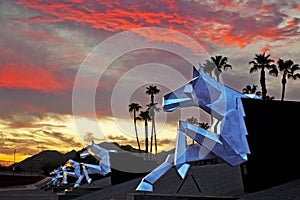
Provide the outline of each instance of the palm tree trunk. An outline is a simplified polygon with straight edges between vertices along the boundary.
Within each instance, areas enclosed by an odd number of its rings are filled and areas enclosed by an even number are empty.
[[[285,89],[286,81],[285,74],[284,74],[281,82],[282,84],[282,92],[281,101],[284,101]]]
[[[157,145],[156,132],[155,122],[153,118],[154,130],[154,139],[155,145],[154,143],[155,147],[155,154],[157,154]]]
[[[151,132],[150,145],[150,153],[152,153],[153,139],[154,127],[154,123],[152,119],[151,126]]]
[[[151,134],[150,149],[150,153],[152,154],[153,138],[154,128],[154,124],[153,126],[154,122],[154,111],[155,113],[153,106],[154,108],[154,96],[155,95],[151,94],[151,102],[150,109],[153,109],[150,114],[151,118],[152,116],[151,125]]]
[[[149,150],[148,149],[148,124],[146,119],[145,124],[145,150],[147,154]]]
[[[262,68],[261,71],[260,81],[262,92],[262,99],[265,100],[267,95],[267,91],[266,84],[265,80],[266,81],[264,68]]]
[[[155,95],[151,94],[151,104],[153,107],[154,103],[154,96]]]
[[[139,152],[141,152],[141,150],[139,140],[137,130],[136,121],[135,112],[134,114],[134,126],[135,128],[136,138],[138,146]]]

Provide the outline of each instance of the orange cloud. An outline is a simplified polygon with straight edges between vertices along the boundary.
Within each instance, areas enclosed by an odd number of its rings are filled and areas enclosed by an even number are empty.
[[[295,3],[294,8],[296,11],[300,11],[300,3]]]

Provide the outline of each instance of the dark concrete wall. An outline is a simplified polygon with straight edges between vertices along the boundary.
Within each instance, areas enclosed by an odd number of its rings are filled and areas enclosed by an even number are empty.
[[[185,195],[208,196],[213,196],[232,197],[241,196],[244,192],[243,184],[241,175],[240,166],[233,167],[228,165],[226,162],[221,164],[217,164],[202,166],[191,166],[189,171],[192,175],[187,176],[187,177],[179,191],[178,190],[180,186],[183,181],[179,176],[174,166],[171,170],[170,170],[157,181],[153,186],[153,193],[158,194],[174,194],[178,191],[178,195]],[[195,179],[196,182],[193,181],[192,174]],[[197,184],[201,191],[200,193],[198,189]]]
[[[266,101],[254,99],[242,99],[246,115],[245,120],[248,132],[248,136],[247,137],[251,153],[248,158],[248,161],[242,166],[243,172],[242,171],[245,191],[252,192],[268,188],[288,182],[300,178],[299,173],[300,168],[299,161],[299,150],[300,144],[298,139],[300,132],[300,102],[284,101]]]

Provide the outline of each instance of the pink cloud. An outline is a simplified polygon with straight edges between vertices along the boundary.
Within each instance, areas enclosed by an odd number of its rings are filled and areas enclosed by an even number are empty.
[[[32,63],[22,63],[18,64],[0,64],[0,87],[6,88],[23,89],[27,89],[39,91],[49,93],[58,92],[70,88],[70,82],[64,78],[64,79],[55,74],[58,71],[53,68],[42,68],[37,66]]]
[[[93,2],[80,0],[63,2],[59,1],[51,1],[51,3],[47,3],[43,1],[21,0],[18,2],[26,7],[36,9],[42,11],[46,16],[39,16],[26,19],[31,22],[58,22],[73,21],[79,23],[89,24],[93,28],[114,32],[147,26],[155,26],[173,29],[181,32],[200,41],[206,39],[213,43],[223,46],[236,45],[242,48],[248,44],[263,39],[267,39],[274,40],[279,38],[284,39],[280,36],[285,36],[291,27],[278,28],[279,23],[283,20],[284,15],[281,14],[279,9],[276,4],[255,4],[255,11],[250,7],[251,2],[246,3],[230,1],[221,1],[213,3],[199,2],[186,2],[171,0],[136,3],[117,1],[101,1]],[[215,29],[215,23],[225,26]],[[244,11],[247,13],[247,17],[238,14]],[[172,38],[164,38],[169,42]],[[246,10],[251,10],[251,14]],[[156,38],[162,39],[160,36]]]

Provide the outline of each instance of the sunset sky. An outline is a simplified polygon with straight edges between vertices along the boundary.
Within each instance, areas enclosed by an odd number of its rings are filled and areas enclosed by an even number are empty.
[[[136,146],[136,142],[133,124],[127,106],[132,102],[140,103],[144,111],[151,98],[145,94],[145,88],[153,83],[161,90],[154,100],[161,106],[163,95],[191,80],[193,62],[203,63],[206,58],[217,55],[226,56],[233,69],[222,73],[223,83],[239,91],[249,84],[259,85],[259,73],[249,73],[249,63],[258,53],[267,52],[276,61],[280,58],[285,60],[291,59],[300,65],[300,31],[299,27],[300,17],[300,0],[231,0],[204,1],[182,0],[120,1],[100,0],[0,0],[0,111],[0,163],[12,162],[15,148],[17,162],[27,157],[48,149],[66,152],[73,149],[78,150],[90,143],[92,139],[98,142],[110,141]],[[159,151],[171,149],[175,144],[177,121],[197,114],[197,108],[183,110],[177,110],[173,113],[157,112],[157,128]],[[281,74],[276,78],[267,75],[268,94],[276,99],[281,98]],[[300,101],[299,80],[288,80],[285,96],[285,100]],[[144,141],[144,131],[143,122],[138,122],[138,129],[143,149]]]

